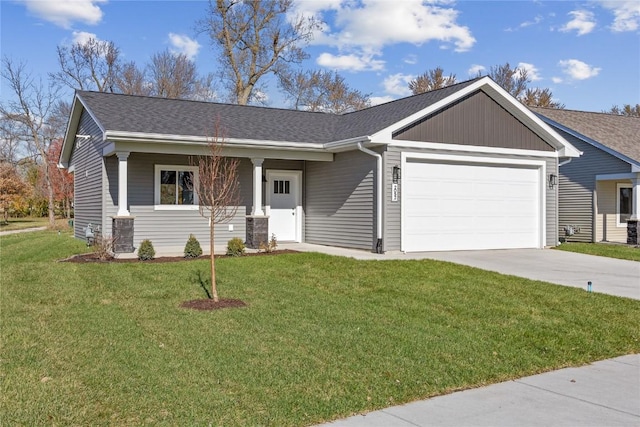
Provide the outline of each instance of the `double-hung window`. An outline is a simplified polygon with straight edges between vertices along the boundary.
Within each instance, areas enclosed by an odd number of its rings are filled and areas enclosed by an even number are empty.
[[[626,184],[619,183],[617,186],[617,222],[619,227],[627,227],[627,221],[630,217],[632,212],[632,195],[633,189],[631,184]]]
[[[188,209],[197,206],[197,195],[195,190],[197,183],[197,167],[187,166],[163,165],[155,165],[154,191],[156,208],[161,209]]]

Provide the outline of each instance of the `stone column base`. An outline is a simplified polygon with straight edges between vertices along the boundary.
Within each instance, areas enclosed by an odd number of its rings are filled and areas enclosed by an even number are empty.
[[[627,220],[627,244],[634,245],[639,245],[640,243],[638,236],[638,220]]]
[[[253,249],[259,249],[261,243],[267,243],[269,239],[268,234],[268,223],[269,217],[263,216],[246,216],[246,247]]]
[[[113,249],[113,253],[130,253],[134,252],[133,242],[134,232],[134,217],[128,216],[130,217],[112,217],[112,227]]]

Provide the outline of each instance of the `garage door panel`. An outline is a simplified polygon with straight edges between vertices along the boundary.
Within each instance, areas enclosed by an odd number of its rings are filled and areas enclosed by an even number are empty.
[[[408,161],[405,165],[403,188],[403,251],[429,251],[538,247],[540,235],[540,176],[538,167],[528,168],[504,165],[414,162]]]

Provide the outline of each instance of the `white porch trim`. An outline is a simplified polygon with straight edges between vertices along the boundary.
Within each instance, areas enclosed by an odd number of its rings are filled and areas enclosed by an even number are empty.
[[[262,165],[265,159],[261,158],[252,158],[251,161],[253,165],[253,203],[251,215],[254,216],[265,216],[264,212],[262,208]]]
[[[640,220],[640,172],[635,173],[635,178],[631,179],[632,191],[632,212],[629,220]]]
[[[128,209],[128,201],[127,197],[128,193],[128,162],[129,152],[116,152],[118,159],[118,207],[117,216],[121,217],[124,216],[130,216],[130,213]]]

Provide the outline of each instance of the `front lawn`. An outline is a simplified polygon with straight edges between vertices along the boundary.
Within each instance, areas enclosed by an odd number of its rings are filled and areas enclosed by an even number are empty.
[[[564,243],[554,248],[556,249],[592,255],[636,261],[640,261],[640,248],[632,246],[619,244],[599,243],[588,243],[571,242],[567,243]]]
[[[7,236],[0,238],[1,286],[0,425],[260,425],[293,426],[308,425],[440,394],[640,351],[640,301],[506,276],[458,265],[434,261],[363,261],[310,253],[221,259],[217,262],[220,296],[244,300],[248,307],[201,313],[179,308],[180,302],[204,296],[197,279],[209,270],[206,260],[159,264],[130,263],[94,264],[59,263],[55,260],[86,250],[83,242],[49,231]]]
[[[49,223],[48,217],[33,217],[13,218],[9,218],[6,224],[0,215],[0,231],[9,231],[20,230],[39,227],[48,227]],[[67,219],[56,219],[56,229],[65,229],[69,227]]]

